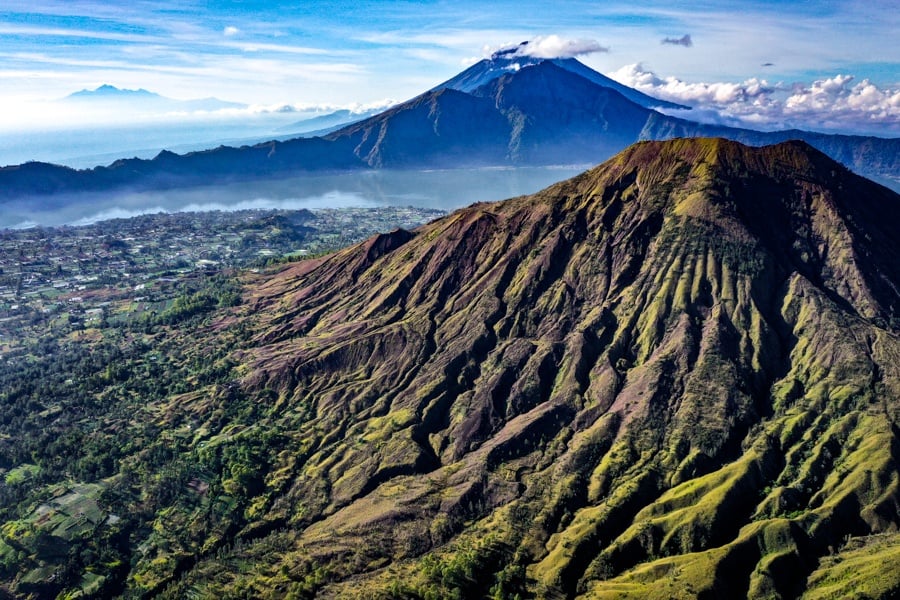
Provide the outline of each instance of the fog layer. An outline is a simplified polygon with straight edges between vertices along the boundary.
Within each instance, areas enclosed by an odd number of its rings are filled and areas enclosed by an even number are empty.
[[[570,177],[584,170],[587,165],[562,167],[498,168],[418,171],[370,171],[323,175],[312,175],[268,181],[233,183],[167,191],[137,192],[118,191],[109,193],[51,196],[12,201],[0,205],[0,228],[88,224],[99,220],[162,212],[278,208],[283,209],[388,206],[411,206],[452,210],[475,202],[500,200],[537,191],[553,183]]]

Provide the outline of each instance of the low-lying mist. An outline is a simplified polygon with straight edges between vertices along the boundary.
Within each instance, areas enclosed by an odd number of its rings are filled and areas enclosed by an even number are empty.
[[[499,168],[416,171],[368,171],[322,175],[318,174],[273,180],[234,183],[161,191],[120,191],[98,194],[59,195],[11,201],[0,204],[0,228],[15,228],[87,224],[106,219],[121,218],[151,213],[223,210],[410,206],[451,210],[480,201],[494,201],[531,193],[583,171],[586,165],[557,167]]]
[[[208,149],[222,144],[235,146],[291,137],[290,133],[298,133],[300,129],[287,131],[281,129],[297,119],[297,115],[267,115],[251,118],[212,121],[178,120],[99,127],[88,124],[80,127],[50,128],[43,130],[35,128],[16,131],[0,131],[0,165],[13,165],[31,161],[49,162],[81,169],[104,165],[124,157],[152,158],[162,150],[166,149],[179,153]]]

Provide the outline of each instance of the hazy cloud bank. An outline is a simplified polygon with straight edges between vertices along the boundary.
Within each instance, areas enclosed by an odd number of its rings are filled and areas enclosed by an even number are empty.
[[[841,74],[811,82],[771,83],[764,79],[751,78],[741,82],[687,82],[672,76],[662,77],[638,63],[625,66],[607,75],[617,81],[659,98],[693,106],[692,117],[715,122],[770,129],[789,128],[865,133],[892,136],[900,135],[900,88],[880,88],[866,79],[857,82],[854,76]]]
[[[410,206],[451,210],[479,201],[493,201],[533,193],[551,184],[582,172],[588,165],[567,167],[526,167],[522,168],[412,171],[392,170],[329,174],[306,174],[300,177],[243,182],[159,191],[117,191],[94,194],[86,193],[0,202],[0,228],[23,228],[40,225],[87,224],[112,218],[121,218],[148,213],[221,210]]]

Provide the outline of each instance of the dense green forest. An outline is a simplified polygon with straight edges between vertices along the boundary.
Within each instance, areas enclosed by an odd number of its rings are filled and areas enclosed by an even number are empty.
[[[260,398],[246,397],[236,390],[231,353],[241,342],[246,332],[223,323],[223,310],[240,304],[240,282],[232,275],[223,274],[194,280],[160,311],[107,319],[91,328],[75,328],[63,335],[55,330],[31,340],[13,355],[0,360],[0,522],[0,564],[4,581],[15,581],[17,591],[48,598],[67,590],[76,596],[79,590],[106,595],[122,591],[135,555],[135,541],[161,535],[170,551],[158,562],[148,561],[138,579],[145,590],[164,585],[187,556],[216,551],[223,541],[246,524],[245,513],[262,490],[267,465],[274,462],[280,434],[247,426],[259,421]],[[158,514],[166,508],[165,517],[180,526],[165,527]]]

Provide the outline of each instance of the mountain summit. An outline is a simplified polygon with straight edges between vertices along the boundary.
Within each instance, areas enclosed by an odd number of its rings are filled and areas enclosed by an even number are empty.
[[[129,89],[121,88],[108,84],[103,84],[92,90],[84,89],[70,94],[60,101],[66,103],[74,103],[83,108],[94,105],[101,109],[113,107],[125,108],[129,107],[146,109],[167,110],[214,111],[230,108],[246,108],[245,104],[220,100],[216,98],[207,98],[187,100],[176,100],[142,88],[138,89]]]
[[[146,90],[142,88],[137,90],[129,89],[121,89],[109,84],[103,84],[93,90],[85,89],[68,95],[66,99],[78,100],[97,99],[153,99],[158,100],[163,98],[160,95]]]
[[[483,59],[454,77],[432,89],[434,91],[447,88],[469,93],[494,80],[510,73],[547,62],[581,77],[599,86],[615,90],[629,100],[646,108],[681,109],[689,111],[690,107],[654,98],[619,83],[593,70],[574,58],[537,58],[522,54],[523,49],[529,42],[523,42],[519,46],[497,51],[489,58]]]

